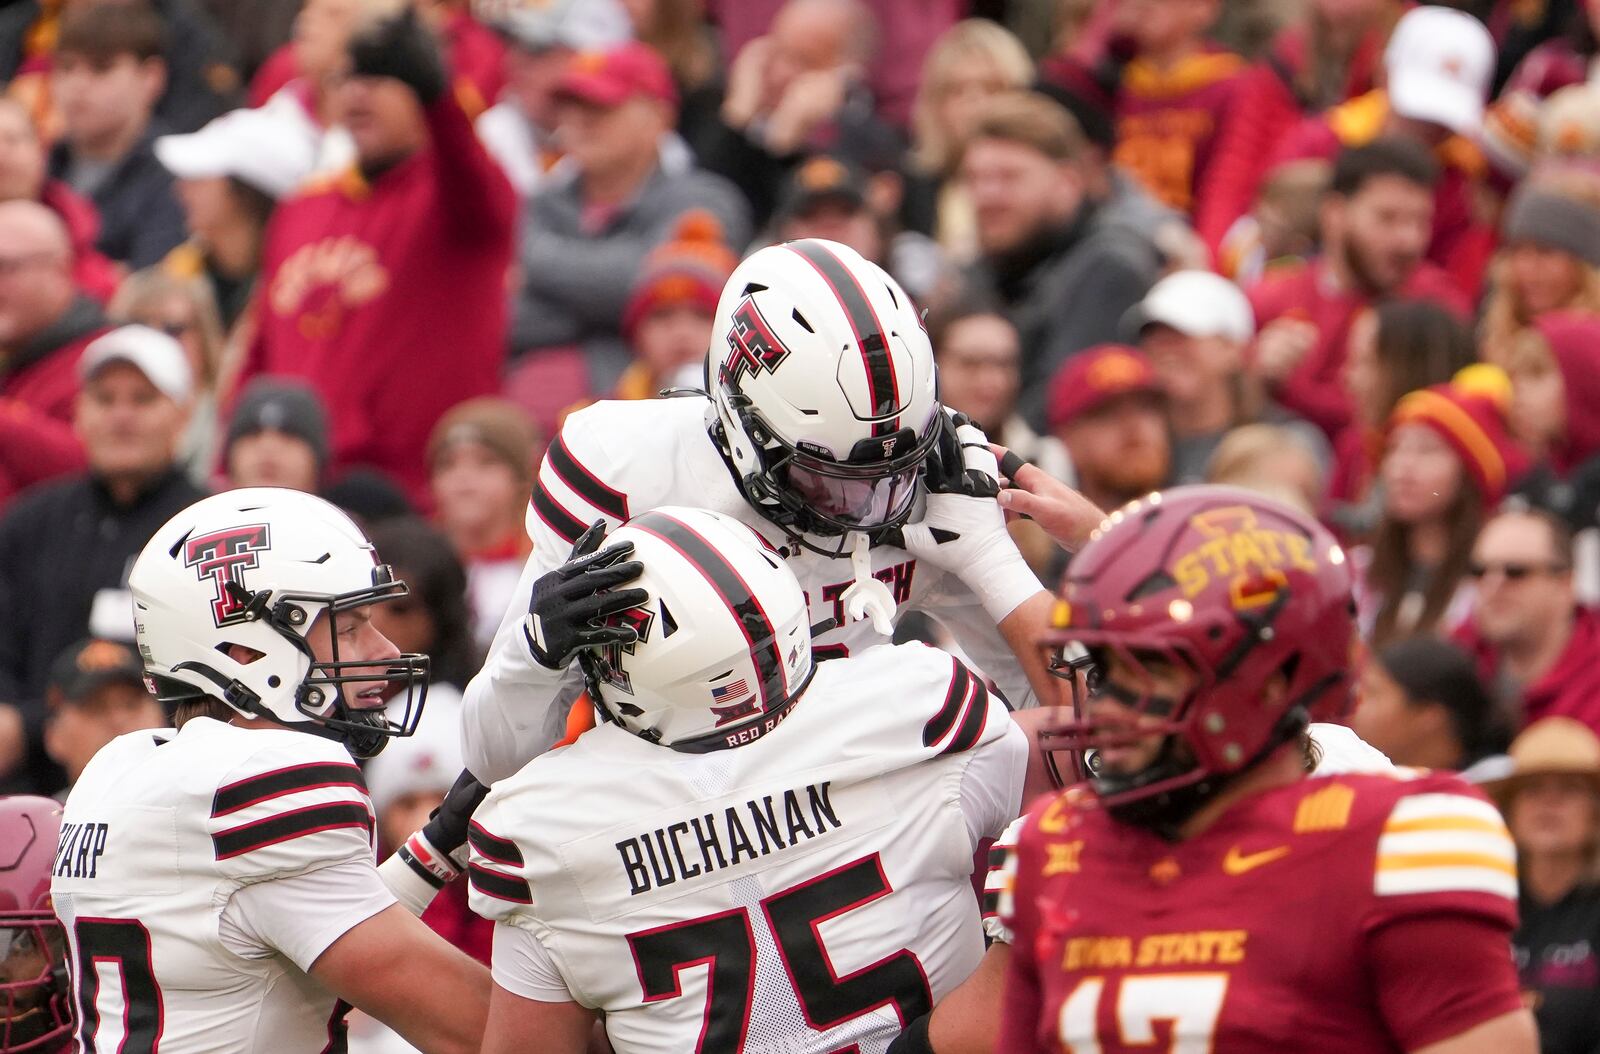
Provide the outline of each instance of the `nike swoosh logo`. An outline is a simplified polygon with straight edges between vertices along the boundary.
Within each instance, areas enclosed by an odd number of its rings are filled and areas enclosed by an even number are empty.
[[[1241,854],[1239,846],[1232,846],[1223,861],[1223,868],[1226,874],[1233,876],[1240,875],[1282,858],[1290,852],[1290,847],[1285,845],[1249,854]]]

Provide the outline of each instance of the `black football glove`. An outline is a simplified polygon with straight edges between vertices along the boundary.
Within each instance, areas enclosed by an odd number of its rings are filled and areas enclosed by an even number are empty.
[[[1000,490],[996,477],[984,469],[970,466],[969,462],[982,462],[983,458],[976,455],[969,457],[967,451],[971,449],[987,456],[989,452],[986,439],[966,415],[945,409],[939,416],[937,438],[927,460],[922,483],[930,495],[957,495],[970,498],[993,499]],[[872,542],[909,549],[903,524],[873,532]],[[941,527],[935,526],[931,528],[935,543],[951,540],[957,535]]]
[[[349,45],[352,74],[361,76],[394,78],[407,85],[424,105],[431,104],[445,92],[448,79],[439,47],[432,33],[420,21],[414,9],[408,6],[400,15],[377,22],[359,34]]]
[[[649,594],[641,588],[621,589],[613,588],[637,578],[643,570],[639,562],[626,559],[634,552],[631,541],[599,548],[605,534],[605,521],[598,521],[577,540],[568,563],[542,576],[535,584],[523,632],[535,661],[552,670],[565,669],[581,651],[613,644],[632,644],[637,638],[636,630],[629,626],[604,624],[607,617],[644,604]]]

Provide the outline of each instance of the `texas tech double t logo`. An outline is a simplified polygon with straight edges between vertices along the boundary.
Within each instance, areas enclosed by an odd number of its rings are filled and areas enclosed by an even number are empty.
[[[735,310],[728,338],[731,353],[722,368],[724,380],[737,389],[742,378],[746,373],[759,374],[763,372],[772,373],[790,353],[773,332],[750,297],[745,297]]]
[[[270,537],[266,523],[233,528],[189,539],[185,542],[184,565],[195,569],[200,580],[212,579],[216,592],[212,607],[215,624],[219,627],[243,621],[246,608],[226,587],[230,581],[243,586],[241,571],[258,567],[259,552],[270,548]]]

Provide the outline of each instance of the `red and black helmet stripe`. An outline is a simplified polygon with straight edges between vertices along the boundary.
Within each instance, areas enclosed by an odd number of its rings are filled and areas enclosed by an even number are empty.
[[[901,403],[896,374],[885,331],[864,289],[833,252],[817,241],[808,239],[790,243],[789,247],[807,261],[826,282],[844,310],[851,327],[866,370],[872,418],[889,418],[873,424],[873,436],[887,436],[899,429],[898,417],[893,417]]]
[[[734,567],[712,545],[685,523],[660,512],[650,512],[628,524],[665,542],[687,560],[712,586],[734,616],[747,642],[758,673],[763,712],[785,701],[785,671],[775,628],[753,591]]]
[[[549,463],[556,477],[595,508],[616,520],[623,521],[629,518],[626,496],[603,482],[574,458],[565,442],[564,436],[558,435],[556,441],[548,450]]]

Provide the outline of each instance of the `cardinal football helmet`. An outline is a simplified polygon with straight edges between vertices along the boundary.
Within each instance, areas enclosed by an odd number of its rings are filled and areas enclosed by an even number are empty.
[[[59,838],[61,804],[49,798],[19,795],[0,798],[0,1054],[54,1054],[68,1050],[73,1025],[64,933],[49,901],[52,865]]]
[[[1059,658],[1056,666],[1088,680],[1088,693],[1104,691],[1142,716],[1138,724],[1102,722],[1080,711],[1072,721],[1041,733],[1040,744],[1052,766],[1056,749],[1070,752],[1105,804],[1122,819],[1165,827],[1182,820],[1235,776],[1254,765],[1315,720],[1337,721],[1349,710],[1354,621],[1351,568],[1341,547],[1316,520],[1259,494],[1229,487],[1190,486],[1150,495],[1109,515],[1069,565],[1047,640],[1064,655],[1081,644],[1090,662]],[[1152,658],[1193,672],[1194,686],[1185,699],[1165,700],[1098,683],[1097,672],[1113,652],[1124,669],[1141,671]],[[1092,752],[1156,734],[1168,737],[1156,762],[1134,774],[1111,774],[1084,760]],[[1267,688],[1278,676],[1284,679],[1282,690]]]
[[[803,692],[814,670],[805,596],[793,572],[765,541],[739,521],[712,511],[664,507],[631,519],[607,539],[608,544],[632,542],[643,573],[628,585],[647,591],[647,602],[611,618],[637,630],[634,643],[610,645],[579,655],[591,698],[604,717],[645,738],[683,752],[704,752],[750,743],[778,725]]]
[[[816,238],[763,248],[744,261],[729,278],[719,302],[707,366],[707,385],[713,401],[712,431],[745,495],[768,519],[794,533],[830,536],[897,525],[911,515],[918,477],[936,442],[939,416],[931,345],[913,302],[887,273],[846,246]]]
[[[380,677],[373,661],[340,660],[338,620],[342,612],[406,595],[408,588],[394,577],[357,525],[338,508],[316,496],[285,489],[247,487],[202,499],[176,515],[157,531],[136,560],[128,580],[134,599],[137,641],[152,688],[163,702],[175,703],[211,697],[244,714],[342,741],[358,758],[374,755],[393,736],[412,735],[421,716],[430,671],[427,656],[405,653],[386,660]],[[379,708],[357,708],[345,696],[342,685],[387,679],[389,704]],[[331,660],[317,661],[307,635],[321,614],[330,619]],[[234,643],[260,656],[243,662],[229,654]],[[399,708],[403,716],[390,718],[386,710]]]

